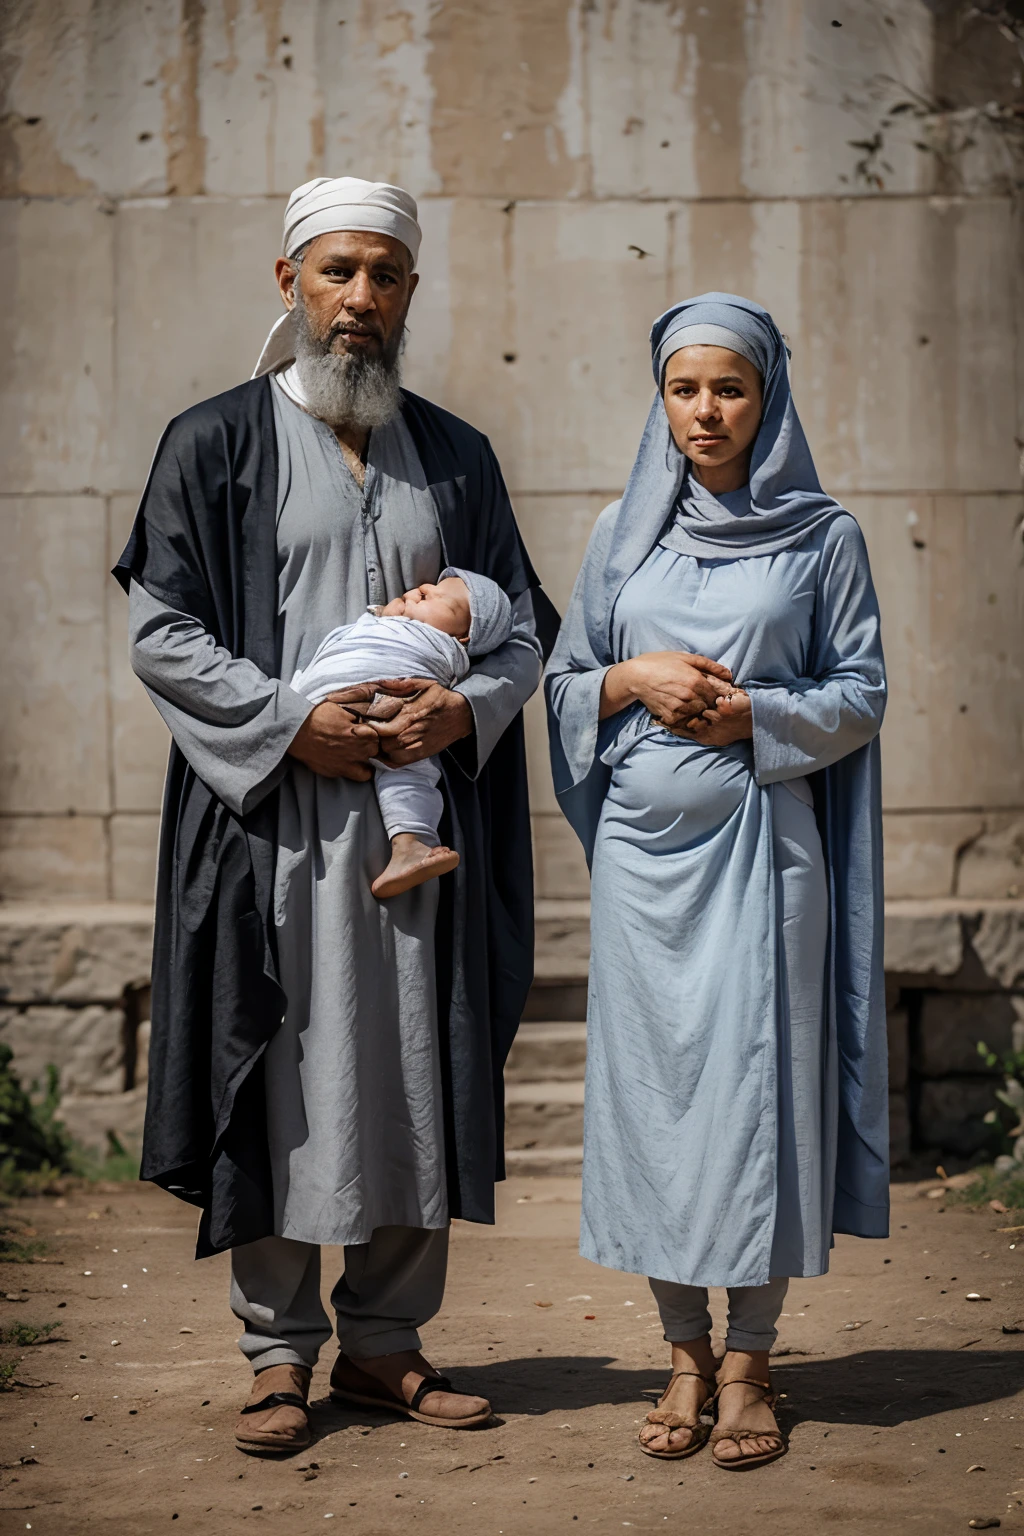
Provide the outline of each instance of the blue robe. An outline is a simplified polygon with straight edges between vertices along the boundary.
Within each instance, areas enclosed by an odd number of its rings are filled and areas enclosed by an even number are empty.
[[[878,613],[862,536],[854,520],[837,508],[790,548],[745,558],[699,558],[672,548],[674,529],[619,527],[617,503],[599,519],[546,677],[553,772],[560,805],[582,840],[594,874],[581,1253],[599,1263],[684,1284],[755,1286],[775,1275],[826,1271],[833,1231],[881,1238],[888,1230],[888,1135],[878,734],[886,696]],[[752,699],[753,739],[722,750],[672,736],[637,705],[599,724],[600,688],[607,666],[644,652],[668,649],[703,653],[728,665]]]

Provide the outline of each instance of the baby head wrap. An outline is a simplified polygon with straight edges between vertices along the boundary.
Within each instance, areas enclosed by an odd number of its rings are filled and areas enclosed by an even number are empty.
[[[459,568],[448,567],[441,572],[438,581],[451,577],[461,578],[469,590],[471,623],[467,648],[471,656],[483,655],[496,649],[508,639],[513,625],[511,602],[504,590],[493,581],[477,573]]]
[[[353,177],[318,177],[296,188],[289,197],[284,219],[283,254],[290,259],[308,242],[326,233],[345,231],[381,233],[397,239],[408,248],[415,268],[421,241],[416,200],[400,187]],[[292,315],[291,310],[276,321],[268,336],[252,377],[279,371],[295,359]]]

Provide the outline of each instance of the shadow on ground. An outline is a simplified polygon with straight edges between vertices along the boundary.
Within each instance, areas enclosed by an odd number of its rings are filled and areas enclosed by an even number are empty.
[[[785,1394],[784,1416],[789,1426],[804,1421],[888,1427],[1009,1397],[1024,1389],[1024,1352],[977,1351],[926,1349],[863,1351],[844,1357],[773,1365],[775,1390]],[[454,1372],[457,1387],[487,1396],[499,1415],[533,1415],[649,1401],[664,1385],[667,1371],[618,1369],[612,1356],[549,1357],[514,1359]],[[336,1406],[325,1397],[312,1404],[321,1434],[354,1423],[376,1422],[389,1416]]]

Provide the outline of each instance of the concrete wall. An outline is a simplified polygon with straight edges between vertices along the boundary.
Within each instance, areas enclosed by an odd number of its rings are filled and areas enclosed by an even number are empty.
[[[824,481],[864,522],[880,592],[893,691],[884,739],[889,895],[1015,897],[1024,890],[1020,492],[1020,235],[1011,147],[993,130],[960,147],[948,117],[898,114],[870,149],[884,111],[902,99],[980,101],[1020,90],[1017,53],[981,21],[958,31],[940,0],[707,0],[152,0],[7,0],[0,67],[7,98],[0,126],[3,273],[0,540],[0,892],[7,900],[148,900],[167,738],[125,663],[125,601],[106,574],[124,539],[159,431],[172,413],[247,376],[278,305],[272,277],[286,192],[312,174],[350,172],[404,183],[422,200],[423,280],[411,319],[408,381],[492,435],[534,559],[557,602],[564,603],[596,513],[623,485],[650,397],[646,331],[671,300],[712,287],[737,290],[768,304],[791,341],[796,395]],[[530,734],[540,897],[585,897],[586,870],[551,798],[536,707]]]

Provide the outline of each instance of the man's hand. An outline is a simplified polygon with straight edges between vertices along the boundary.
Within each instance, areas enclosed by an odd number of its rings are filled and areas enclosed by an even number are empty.
[[[375,691],[372,685],[357,685],[331,695],[308,715],[288,749],[290,755],[302,762],[316,774],[329,778],[343,777],[356,782],[366,782],[373,775],[368,761],[378,754],[377,732],[343,707],[345,703],[369,703]]]
[[[372,686],[377,690],[399,696],[410,695],[393,721],[375,723],[374,728],[380,741],[380,756],[392,766],[403,766],[436,755],[456,741],[472,734],[474,726],[471,708],[463,695],[446,689],[428,678],[378,682]]]
[[[669,729],[679,737],[694,739],[711,746],[722,747],[741,740],[750,739],[753,733],[751,699],[745,691],[738,689],[718,699],[715,709],[706,710],[701,716]]]

